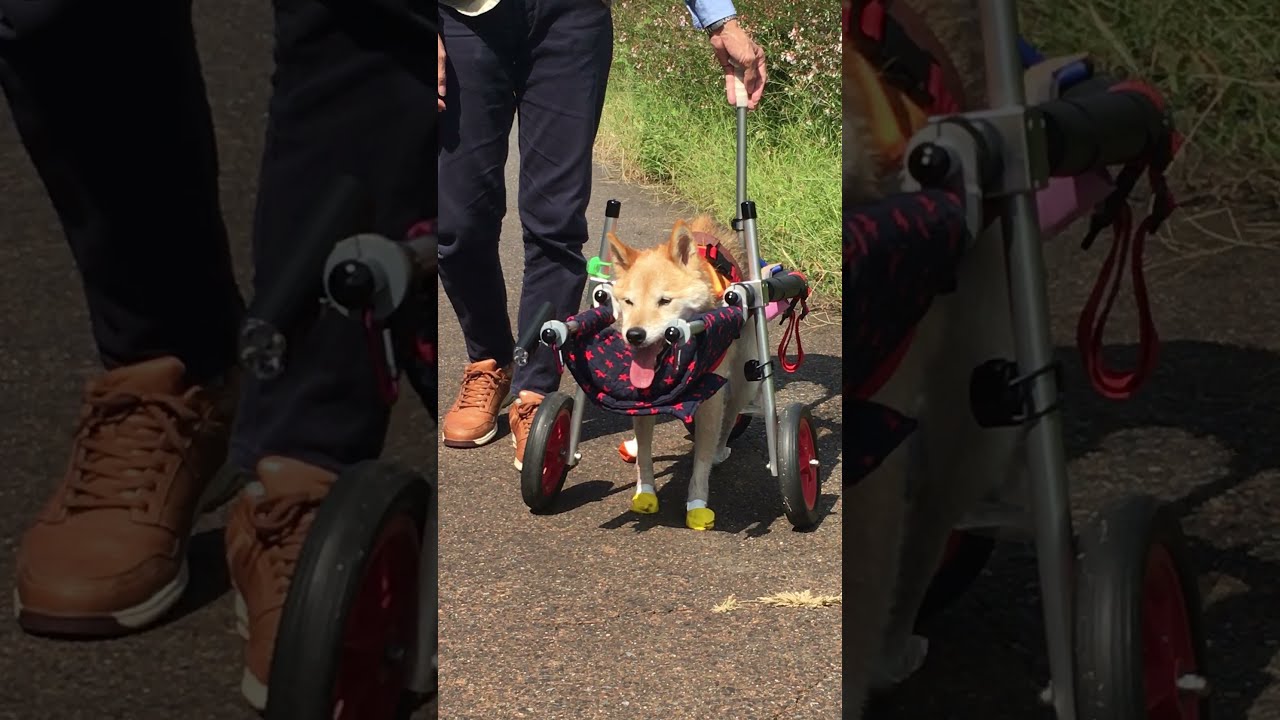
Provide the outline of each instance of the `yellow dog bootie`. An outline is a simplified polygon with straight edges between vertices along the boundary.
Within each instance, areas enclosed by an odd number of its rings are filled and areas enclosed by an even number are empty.
[[[711,530],[714,526],[714,512],[708,508],[703,507],[688,510],[686,514],[686,524],[688,528],[695,530]]]
[[[659,507],[659,503],[655,493],[649,487],[643,487],[640,492],[633,496],[631,503],[631,510],[636,513],[641,514],[653,514],[658,512]]]

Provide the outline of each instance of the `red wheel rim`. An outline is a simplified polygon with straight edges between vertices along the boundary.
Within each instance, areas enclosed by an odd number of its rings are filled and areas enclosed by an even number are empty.
[[[1147,719],[1152,720],[1199,720],[1200,699],[1197,694],[1180,690],[1177,685],[1179,677],[1199,672],[1180,576],[1167,549],[1156,544],[1150,551],[1144,581],[1142,607],[1143,667]]]
[[[389,522],[380,535],[369,557],[365,572],[347,616],[343,636],[342,653],[334,685],[333,720],[391,720],[397,710],[413,657],[417,637],[418,607],[417,577],[419,572],[420,544],[418,528],[412,519],[399,514]]]
[[[798,426],[797,453],[798,471],[803,498],[807,509],[812,510],[816,505],[818,490],[818,479],[817,466],[812,461],[816,456],[812,431],[808,419],[802,418]]]
[[[557,415],[553,426],[547,437],[542,466],[541,488],[544,496],[549,496],[555,493],[566,466],[569,441],[571,417],[568,410],[562,409]]]

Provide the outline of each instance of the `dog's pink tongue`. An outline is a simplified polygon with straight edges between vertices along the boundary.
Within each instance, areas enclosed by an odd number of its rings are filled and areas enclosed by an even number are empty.
[[[632,361],[630,375],[630,379],[633,386],[639,389],[648,388],[654,380],[658,355],[660,351],[660,344],[655,344],[642,348],[632,348]]]

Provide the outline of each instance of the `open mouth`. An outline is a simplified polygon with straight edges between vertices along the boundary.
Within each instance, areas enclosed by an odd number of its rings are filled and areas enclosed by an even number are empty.
[[[656,374],[656,370],[668,346],[667,342],[659,341],[646,346],[632,347],[632,358],[630,376],[630,380],[633,386],[638,389],[644,389],[650,387]]]

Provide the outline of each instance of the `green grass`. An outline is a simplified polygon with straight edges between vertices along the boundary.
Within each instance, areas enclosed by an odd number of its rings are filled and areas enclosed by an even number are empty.
[[[735,201],[735,126],[733,110],[726,105],[719,116],[690,120],[677,99],[669,98],[639,82],[613,83],[606,107],[603,136],[596,153],[604,164],[624,171],[630,180],[646,184],[722,221],[732,217]],[[775,129],[754,131],[748,142],[748,196],[758,204],[762,257],[803,271],[814,282],[815,291],[827,299],[839,298],[839,148],[817,141],[803,125],[783,125]]]
[[[1184,191],[1253,204],[1274,204],[1280,193],[1280,11],[1273,0],[1217,0],[1210,2],[1167,0],[1027,0],[1020,4],[1025,35],[1051,55],[1087,50],[1108,70],[1149,80],[1167,94],[1175,111],[1176,124],[1189,140],[1175,174]]]
[[[754,17],[747,2],[738,4],[745,23],[770,55],[770,80],[761,109],[748,114],[748,196],[758,204],[762,257],[805,272],[815,286],[815,304],[840,303],[840,215],[839,52],[824,54],[823,46],[838,49],[839,28],[838,5],[824,14],[757,0]],[[722,78],[704,34],[690,29],[682,7],[663,0],[626,0],[615,4],[616,50],[602,125],[596,148],[597,161],[633,181],[725,222],[733,216],[735,200],[735,111],[725,102]]]
[[[1179,128],[1189,139],[1172,172],[1180,198],[1211,197],[1234,204],[1275,206],[1280,194],[1280,17],[1273,0],[1226,0],[1194,3],[1171,0],[1022,0],[1023,34],[1050,55],[1088,50],[1108,72],[1150,80],[1169,96]],[[745,23],[768,53],[771,81],[761,110],[751,114],[750,195],[760,206],[763,255],[809,273],[825,298],[838,299],[839,94],[838,5],[744,0],[738,5]],[[620,0],[614,4],[617,39],[614,68],[596,155],[601,163],[698,209],[726,219],[733,210],[733,112],[724,102],[721,85],[704,36],[690,28],[683,10],[668,0]]]

